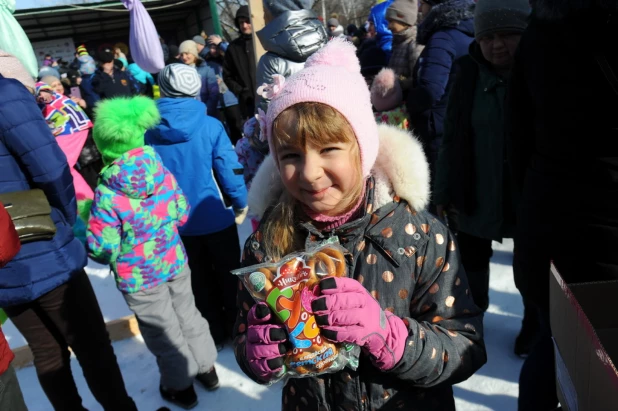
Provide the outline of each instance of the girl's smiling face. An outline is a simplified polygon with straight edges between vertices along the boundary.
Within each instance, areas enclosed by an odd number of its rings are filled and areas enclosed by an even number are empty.
[[[352,206],[356,204],[356,199],[352,199],[358,176],[353,157],[359,155],[354,142],[342,142],[340,143],[331,143],[324,147],[317,147],[309,144],[306,148],[294,147],[277,147],[277,155],[282,181],[285,187],[291,195],[315,213],[331,216],[336,216],[344,213]]]
[[[359,149],[353,130],[342,115],[332,108],[316,103],[310,103],[310,110],[294,110],[295,106],[283,112],[277,119],[273,127],[275,154],[283,184],[289,194],[313,212],[329,216],[336,216],[346,213],[358,202],[363,186]],[[329,118],[321,119],[327,121],[316,121],[315,111],[325,111]]]

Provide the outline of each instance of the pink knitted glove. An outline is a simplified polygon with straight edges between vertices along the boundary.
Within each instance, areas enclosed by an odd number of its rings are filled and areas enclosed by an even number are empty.
[[[258,379],[268,382],[280,375],[283,371],[284,355],[287,351],[286,345],[282,344],[288,340],[286,331],[282,325],[272,324],[272,317],[271,312],[267,305],[263,302],[257,304],[252,307],[247,316],[248,323],[246,349],[246,358],[252,371]]]
[[[402,319],[388,312],[383,311],[379,304],[359,282],[350,278],[339,278],[331,277],[321,281],[319,285],[322,297],[312,301],[312,308],[316,316],[316,323],[320,326],[322,336],[336,342],[345,342],[354,343],[360,346],[371,355],[374,365],[382,371],[387,371],[394,367],[402,357],[408,335],[408,329]]]

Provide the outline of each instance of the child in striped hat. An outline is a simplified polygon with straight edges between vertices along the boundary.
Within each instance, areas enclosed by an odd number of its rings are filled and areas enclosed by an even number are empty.
[[[240,253],[239,239],[236,225],[243,222],[247,213],[247,191],[244,180],[244,172],[225,129],[220,121],[206,114],[206,105],[197,99],[201,89],[201,77],[194,68],[183,64],[170,64],[157,75],[162,97],[156,101],[162,120],[154,129],[146,132],[146,143],[154,148],[161,157],[164,164],[176,178],[192,207],[187,223],[178,229],[186,249],[195,285],[193,289],[197,306],[208,321],[216,344],[220,347],[231,334],[235,320],[237,281],[229,272],[238,267],[238,257]]]

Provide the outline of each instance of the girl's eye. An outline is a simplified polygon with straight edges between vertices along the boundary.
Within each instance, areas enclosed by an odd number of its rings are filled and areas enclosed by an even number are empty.
[[[327,153],[339,150],[341,149],[338,147],[328,147],[323,149],[322,149],[321,153]]]
[[[281,156],[280,161],[289,160],[294,159],[298,157],[298,154],[294,153],[288,153]]]

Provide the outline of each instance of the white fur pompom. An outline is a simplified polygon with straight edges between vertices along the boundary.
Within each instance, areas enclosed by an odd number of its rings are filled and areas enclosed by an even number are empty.
[[[335,38],[330,41],[322,48],[313,54],[306,62],[305,67],[309,67],[321,65],[328,66],[339,66],[344,68],[351,72],[360,73],[361,67],[358,59],[356,55],[356,49],[352,43],[342,38]]]

